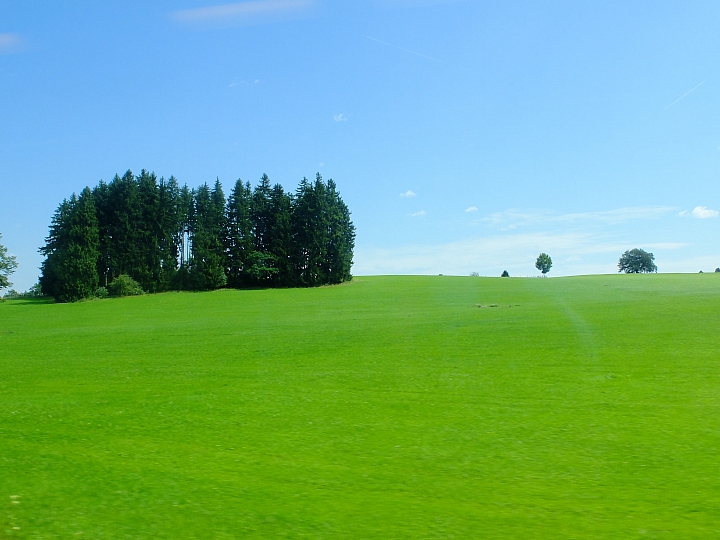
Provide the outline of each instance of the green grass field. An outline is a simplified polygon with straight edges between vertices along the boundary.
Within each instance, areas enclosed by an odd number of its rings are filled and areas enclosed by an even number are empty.
[[[720,274],[513,279],[454,277],[363,277],[341,286],[310,289],[174,293],[60,305],[18,299],[0,304],[0,538],[674,538],[720,538]]]

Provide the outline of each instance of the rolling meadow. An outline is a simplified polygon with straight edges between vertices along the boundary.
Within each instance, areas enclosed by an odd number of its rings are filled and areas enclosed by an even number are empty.
[[[62,304],[24,299],[0,303],[0,538],[716,538],[720,529],[720,274],[606,275],[543,279],[430,276],[358,277],[346,284],[307,289],[223,290],[201,293],[180,292]]]

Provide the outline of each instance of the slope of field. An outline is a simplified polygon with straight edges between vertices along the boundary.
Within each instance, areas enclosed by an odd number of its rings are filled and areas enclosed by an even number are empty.
[[[720,274],[517,279],[445,277],[363,277],[341,286],[312,289],[175,293],[62,305],[20,300],[0,303],[0,538],[720,538]]]

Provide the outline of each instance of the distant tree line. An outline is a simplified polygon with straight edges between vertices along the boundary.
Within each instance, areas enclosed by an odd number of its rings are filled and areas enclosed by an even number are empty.
[[[107,287],[120,276],[129,276],[148,292],[172,290],[209,290],[225,287],[307,287],[339,283],[350,280],[355,234],[349,211],[332,180],[325,182],[319,173],[314,181],[302,180],[294,194],[286,192],[280,184],[272,185],[265,174],[256,187],[238,180],[226,199],[219,180],[211,187],[206,184],[192,190],[172,177],[166,180],[144,170],[136,177],[130,170],[108,183],[102,181],[93,189],[87,187],[78,195],[74,194],[60,204],[52,218],[49,234],[40,252],[45,256],[39,282],[43,293],[64,303],[94,296],[99,287]]]

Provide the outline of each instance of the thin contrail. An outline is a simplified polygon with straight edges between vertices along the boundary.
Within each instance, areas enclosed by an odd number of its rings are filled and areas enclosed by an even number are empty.
[[[364,38],[386,45],[400,50],[408,53],[422,57],[436,62],[443,63],[443,61],[437,59],[432,57],[427,56],[417,52],[397,46],[377,39],[364,35],[363,36]]]
[[[701,86],[708,79],[706,79],[690,90],[684,94],[679,98],[666,107],[665,110],[666,110],[676,103],[681,100],[688,95]]]

